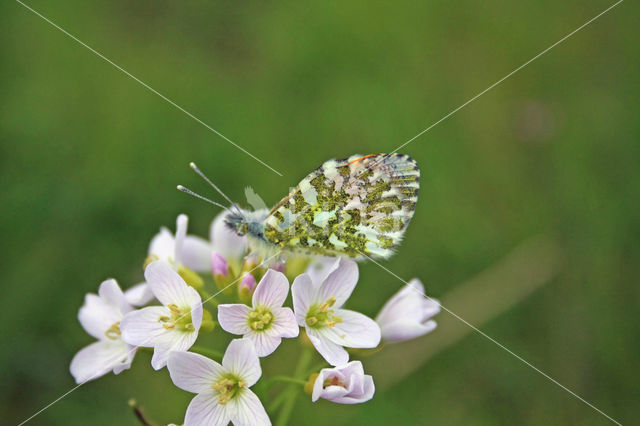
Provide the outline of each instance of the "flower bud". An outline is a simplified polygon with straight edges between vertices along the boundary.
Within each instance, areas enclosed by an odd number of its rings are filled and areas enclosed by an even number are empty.
[[[199,331],[200,333],[209,332],[213,331],[215,327],[216,322],[213,319],[212,315],[208,310],[204,309],[203,308],[203,313],[202,322]]]
[[[183,265],[178,267],[178,273],[184,280],[187,284],[197,290],[203,288],[204,282],[202,278],[195,272],[189,268]]]
[[[385,303],[385,304],[376,318],[381,330],[382,338],[388,342],[397,342],[409,340],[426,334],[434,330],[438,324],[431,318],[440,312],[440,303],[436,300],[424,296],[424,288],[419,280],[413,279]]]
[[[242,277],[241,281],[238,285],[238,295],[241,301],[245,303],[249,303],[255,290],[257,283],[255,277],[250,273],[246,272]]]
[[[372,376],[364,374],[364,370],[361,361],[352,361],[345,365],[339,367],[322,369],[317,375],[313,384],[312,395],[312,401],[314,402],[321,398],[337,403],[344,404],[353,404],[365,402],[371,399],[375,391],[375,388]]]
[[[319,375],[319,373],[315,373],[311,374],[307,382],[305,383],[304,388],[304,392],[310,395],[312,395],[314,386],[316,380]]]
[[[226,260],[220,253],[216,252],[212,252],[211,257],[211,261],[212,273],[215,279],[218,280],[224,278],[226,279],[229,275],[229,268],[228,264]]]

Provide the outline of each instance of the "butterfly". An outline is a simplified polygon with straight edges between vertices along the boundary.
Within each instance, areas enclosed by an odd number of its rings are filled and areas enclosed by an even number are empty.
[[[289,194],[269,210],[245,211],[238,208],[229,211],[224,221],[239,235],[247,235],[253,249],[266,256],[279,250],[289,253],[328,256],[346,256],[359,260],[367,258],[389,258],[399,244],[414,213],[418,195],[420,171],[415,161],[405,154],[391,154],[354,155],[346,159],[328,161],[305,177]]]

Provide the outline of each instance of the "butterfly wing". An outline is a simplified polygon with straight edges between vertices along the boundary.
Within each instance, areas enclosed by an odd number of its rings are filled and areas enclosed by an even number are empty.
[[[265,221],[265,239],[283,249],[317,255],[384,258],[391,256],[395,247],[399,244],[414,212],[418,193],[420,172],[414,160],[403,154],[379,154],[364,156],[357,155],[341,160],[330,160],[304,178],[293,191],[272,209]]]

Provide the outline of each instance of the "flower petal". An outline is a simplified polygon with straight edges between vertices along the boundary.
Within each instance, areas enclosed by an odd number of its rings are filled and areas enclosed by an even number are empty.
[[[272,312],[275,318],[270,330],[269,331],[282,337],[291,338],[296,338],[299,334],[299,328],[294,314],[290,307],[281,307],[279,308],[273,308]]]
[[[132,310],[133,308],[127,301],[122,291],[117,283],[115,279],[108,279],[101,283],[98,294],[102,300],[120,310],[122,314],[124,314]]]
[[[152,367],[157,370],[161,369],[167,364],[170,354],[174,352],[180,352],[187,351],[195,342],[197,338],[197,333],[195,332],[188,333],[175,330],[171,330],[170,332],[162,336],[154,347],[154,351],[151,362]]]
[[[183,251],[184,241],[187,232],[188,222],[188,218],[185,214],[181,214],[177,217],[176,224],[175,242],[174,249],[174,257],[176,265],[182,264],[182,258],[181,256]]]
[[[246,339],[235,339],[230,342],[227,348],[222,361],[223,367],[232,373],[237,375],[245,380],[247,387],[250,387],[257,382],[261,375],[261,369],[258,356],[257,355],[253,343]]]
[[[146,282],[142,282],[133,286],[125,291],[124,295],[128,303],[134,306],[142,306],[148,303],[155,298],[150,288]]]
[[[156,298],[164,305],[172,304],[176,304],[180,307],[192,306],[195,303],[200,303],[201,299],[197,292],[193,288],[188,286],[176,271],[165,261],[155,261],[148,265],[145,271],[145,278]]]
[[[376,318],[376,322],[383,323],[393,321],[397,318],[418,317],[422,316],[422,302],[424,299],[424,288],[419,280],[413,279],[408,284],[403,287],[387,301]]]
[[[224,220],[227,214],[226,212],[222,212],[213,221],[210,228],[210,238],[213,250],[222,254],[227,260],[232,259],[239,260],[247,250],[248,246],[248,240],[246,236],[240,236],[228,227]]]
[[[432,331],[436,328],[437,324],[434,320],[430,320],[423,324],[413,321],[395,321],[381,326],[381,334],[385,341],[392,342],[397,342],[404,341],[419,337]]]
[[[280,344],[282,339],[280,336],[266,332],[252,332],[246,334],[244,337],[252,342],[254,346],[256,353],[258,357],[264,357],[269,355],[275,351]]]
[[[227,426],[231,420],[232,405],[228,404],[222,405],[218,404],[217,397],[212,390],[210,392],[199,394],[193,398],[188,407],[185,415],[184,426]]]
[[[249,389],[245,389],[234,402],[236,409],[235,417],[234,415],[231,420],[235,426],[256,426],[271,425],[270,420],[261,402],[255,393]]]
[[[79,351],[72,360],[69,370],[78,384],[93,380],[107,373],[117,367],[129,368],[131,364],[132,356],[129,356],[129,352],[126,344],[120,340],[101,340],[87,346]],[[131,351],[131,355],[135,354],[135,349]]]
[[[167,366],[173,383],[178,387],[186,391],[194,393],[205,393],[209,391],[214,383],[218,381],[224,372],[222,366],[218,363],[202,355],[190,352],[172,352],[169,356]]]
[[[338,265],[335,257],[316,257],[312,259],[310,264],[305,272],[310,276],[313,282],[319,286],[326,278]]]
[[[253,306],[256,307],[260,305],[264,305],[272,308],[281,307],[284,303],[289,291],[289,283],[286,277],[283,273],[276,271],[272,269],[268,269],[258,285],[253,295],[252,302]]]
[[[310,305],[315,302],[316,294],[316,290],[310,276],[306,274],[302,274],[295,278],[292,287],[292,296],[295,315],[297,321],[300,326],[305,326],[305,319]]]
[[[123,317],[120,326],[123,340],[131,345],[147,347],[153,347],[170,331],[162,327],[159,318],[163,316],[170,316],[171,314],[168,308],[160,306],[154,306],[150,307],[146,307],[136,311],[132,311]]]
[[[342,319],[342,322],[332,327],[323,329],[324,334],[335,343],[343,346],[355,348],[374,348],[380,343],[381,335],[380,328],[376,322],[363,314],[354,311],[343,309],[338,309],[335,314]]]
[[[181,253],[180,255],[181,261],[184,265],[193,270],[199,272],[208,272],[211,268],[211,258],[212,248],[208,241],[196,236],[187,235],[184,240]]]
[[[162,227],[159,233],[155,235],[152,239],[148,250],[148,254],[157,256],[159,259],[167,261],[171,260],[175,261],[174,257],[175,247],[175,240],[173,235],[166,227]]]
[[[317,301],[324,302],[334,296],[336,300],[334,307],[337,308],[341,307],[349,297],[357,284],[359,274],[357,265],[354,261],[344,258],[337,259],[337,266],[327,277],[319,288],[318,291]]]
[[[117,307],[107,303],[101,298],[94,294],[86,294],[83,306],[79,309],[78,316],[78,320],[87,333],[98,339],[104,339],[106,331],[115,323],[122,319],[122,313]]]
[[[251,309],[249,306],[242,304],[222,304],[218,306],[218,321],[224,330],[232,334],[243,335],[247,333],[251,330],[248,323],[248,316]]]
[[[328,363],[335,366],[338,365],[342,365],[347,363],[349,359],[349,354],[343,347],[333,342],[322,332],[327,329],[321,330],[316,330],[307,328],[306,331],[309,338],[313,345]]]

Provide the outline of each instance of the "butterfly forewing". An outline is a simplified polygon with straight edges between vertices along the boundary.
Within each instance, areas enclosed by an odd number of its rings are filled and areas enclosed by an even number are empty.
[[[328,161],[304,178],[293,191],[271,210],[265,222],[265,238],[284,249],[328,256],[336,256],[388,258],[399,243],[413,214],[418,194],[420,172],[414,160],[403,154],[379,154],[365,156],[355,155],[347,159]]]

